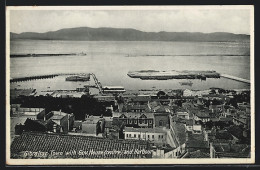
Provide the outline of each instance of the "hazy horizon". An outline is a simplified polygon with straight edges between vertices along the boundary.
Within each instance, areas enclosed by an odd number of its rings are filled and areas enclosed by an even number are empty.
[[[18,33],[16,32],[10,32],[13,33],[17,34],[26,33],[42,33],[53,32],[65,29],[83,28],[91,28],[95,29],[104,28],[119,29],[132,29],[143,32],[147,32],[148,33],[148,31],[143,31],[133,28],[121,28],[105,27],[92,27],[86,26],[82,26],[80,27],[73,27],[61,28],[57,30],[52,31],[40,32],[30,32],[32,31],[28,32],[28,31]],[[201,33],[205,34],[218,33],[227,33],[239,35],[240,34],[246,35],[250,35],[251,34],[241,33],[223,32],[210,32],[206,33],[202,32],[197,32],[181,31],[175,31],[171,33]],[[166,32],[171,32],[169,31],[165,31],[161,30],[163,31],[149,32],[149,33],[153,33]]]
[[[180,9],[176,8],[172,10],[150,10],[124,10],[124,8],[121,10],[49,10],[41,10],[37,9],[31,10],[10,10],[10,32],[16,33],[18,34],[24,32],[36,32],[41,33],[68,28],[84,27],[97,28],[103,27],[114,28],[127,28],[134,29],[145,32],[159,32],[163,31],[168,32],[198,32],[205,33],[224,32],[236,34],[245,34],[250,35],[250,9],[236,9],[234,6],[234,9],[225,9],[220,8],[216,9]]]

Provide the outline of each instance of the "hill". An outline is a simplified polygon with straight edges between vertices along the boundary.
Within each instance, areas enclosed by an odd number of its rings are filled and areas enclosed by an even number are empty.
[[[203,41],[207,42],[207,41],[211,42],[232,41],[249,41],[250,37],[249,35],[241,34],[237,34],[222,32],[209,33],[189,32],[145,32],[134,29],[110,28],[103,27],[101,28],[78,27],[76,28],[71,28],[61,29],[56,31],[52,31],[43,33],[31,32],[24,32],[19,34],[11,33],[11,40],[20,39],[46,40],[64,40],[87,41]]]

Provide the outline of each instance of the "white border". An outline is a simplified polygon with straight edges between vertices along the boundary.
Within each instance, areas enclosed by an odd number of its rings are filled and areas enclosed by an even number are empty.
[[[255,88],[254,71],[254,5],[226,5],[218,6],[213,6],[82,6],[38,6],[10,6],[6,7],[6,164],[11,165],[83,165],[106,164],[110,165],[121,164],[130,164],[134,165],[151,164],[250,164],[255,163],[255,99],[254,92]],[[10,56],[10,10],[172,10],[176,9],[220,9],[218,10],[227,9],[246,9],[250,10],[250,69],[251,91],[251,154],[251,158],[229,158],[225,159],[221,158],[211,159],[95,159],[29,159],[10,159]]]

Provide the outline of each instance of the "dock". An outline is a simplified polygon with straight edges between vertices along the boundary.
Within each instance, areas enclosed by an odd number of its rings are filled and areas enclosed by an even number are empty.
[[[215,71],[210,71],[212,70],[206,71],[200,70],[184,70],[180,71],[174,70],[165,71],[151,70],[142,70],[138,71],[130,71],[126,74],[130,77],[133,78],[139,78],[142,80],[160,80],[179,79],[198,79],[205,80],[208,78],[220,78],[220,74]]]
[[[226,74],[220,74],[220,76],[228,79],[235,80],[241,82],[250,84],[250,80],[245,79],[230,75]]]

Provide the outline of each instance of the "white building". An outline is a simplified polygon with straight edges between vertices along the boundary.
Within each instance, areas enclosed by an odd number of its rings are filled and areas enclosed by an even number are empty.
[[[183,92],[183,96],[199,96],[208,95],[210,91],[211,90],[202,90],[204,91],[195,90],[185,89]]]
[[[139,128],[125,127],[124,133],[125,139],[131,139],[142,140],[151,141],[155,143],[166,143],[167,134],[167,130],[162,128],[156,128],[156,127],[151,129],[145,128]]]
[[[189,113],[188,112],[183,110],[184,111],[177,111],[176,113],[178,118],[189,119]]]

